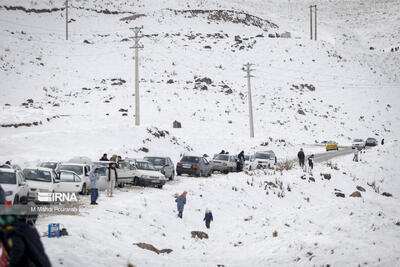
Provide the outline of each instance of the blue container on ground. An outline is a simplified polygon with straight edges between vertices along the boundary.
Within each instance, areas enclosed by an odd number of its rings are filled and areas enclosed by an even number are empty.
[[[48,225],[48,236],[49,238],[56,237],[60,237],[60,224],[56,223],[53,223]]]

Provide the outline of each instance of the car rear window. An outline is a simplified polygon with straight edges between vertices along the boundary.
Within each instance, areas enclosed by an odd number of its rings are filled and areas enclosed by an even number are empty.
[[[82,166],[68,165],[61,165],[59,169],[62,170],[70,171],[74,172],[79,175],[82,175],[83,173],[83,168]]]
[[[146,160],[150,162],[154,165],[159,166],[164,166],[165,164],[165,158],[151,157],[145,157],[145,161]]]
[[[0,172],[0,184],[16,184],[16,175],[15,173],[5,172]]]
[[[198,163],[199,163],[199,157],[188,156],[184,156],[181,161],[182,162]]]

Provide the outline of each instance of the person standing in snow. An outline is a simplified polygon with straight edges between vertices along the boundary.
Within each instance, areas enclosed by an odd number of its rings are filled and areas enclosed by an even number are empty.
[[[108,169],[108,177],[107,181],[108,183],[107,193],[109,197],[112,197],[113,195],[113,190],[115,187],[116,182],[118,177],[116,168],[116,164],[113,162],[114,163],[110,163]]]
[[[208,230],[210,228],[210,224],[212,220],[213,222],[213,216],[211,210],[207,209],[206,208],[205,216],[203,220],[204,222],[205,220],[205,224]]]
[[[353,161],[358,162],[358,156],[359,152],[357,146],[354,152]]]
[[[381,140],[381,145],[384,145],[384,139]]]
[[[187,192],[185,191],[174,201],[177,203],[177,207],[178,213],[179,211],[178,217],[182,218],[183,214],[184,206],[186,203],[186,198]]]
[[[107,157],[107,155],[105,152],[102,157],[101,157],[99,161],[109,161]]]
[[[300,167],[304,168],[305,160],[305,155],[303,149],[302,147],[298,153],[298,155],[299,163]]]
[[[308,161],[309,169],[310,173],[313,169],[313,164],[314,154],[312,154],[312,155],[308,157]]]
[[[90,172],[89,176],[91,184],[91,205],[97,205],[98,203],[96,202],[98,198],[98,187],[100,175],[98,173],[98,168],[94,168],[94,170]]]
[[[225,154],[225,151],[223,150],[218,154]]]
[[[241,172],[245,161],[244,152],[245,151],[241,151],[238,155],[237,169],[238,173],[240,170]]]

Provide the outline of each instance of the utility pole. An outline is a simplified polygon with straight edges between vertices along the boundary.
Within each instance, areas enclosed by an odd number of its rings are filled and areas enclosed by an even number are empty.
[[[143,46],[139,45],[139,41],[142,36],[139,36],[139,32],[143,29],[143,26],[139,27],[130,28],[134,31],[135,35],[134,37],[135,45],[131,48],[135,48],[135,125],[138,126],[140,125],[140,108],[139,87],[139,48],[143,48]]]
[[[315,40],[317,40],[317,5],[314,5],[314,10],[315,14],[314,12],[315,17],[314,21],[315,27],[315,35],[314,33],[315,37]]]
[[[252,64],[248,63],[243,66],[246,68],[242,69],[246,72],[247,75],[244,77],[247,78],[248,92],[249,108],[249,112],[250,130],[250,138],[254,138],[254,134],[253,117],[252,98],[251,89],[250,78],[255,76],[252,76],[250,72],[254,70],[249,68],[253,65],[255,64]]]
[[[68,40],[68,0],[66,0],[66,40]]]
[[[314,40],[317,40],[317,5],[311,5],[310,7],[309,5],[310,11],[310,37],[312,41],[313,39],[313,17],[312,19],[313,13],[313,7],[314,9]]]
[[[312,19],[312,10],[313,6],[312,5],[308,8],[310,8],[310,39],[313,40],[313,34]]]

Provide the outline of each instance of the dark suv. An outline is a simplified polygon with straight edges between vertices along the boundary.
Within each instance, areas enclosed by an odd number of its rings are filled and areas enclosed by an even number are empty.
[[[197,176],[197,177],[204,176],[211,176],[212,172],[212,166],[207,159],[201,156],[183,156],[181,160],[177,163],[176,170],[177,175],[185,174]]]

